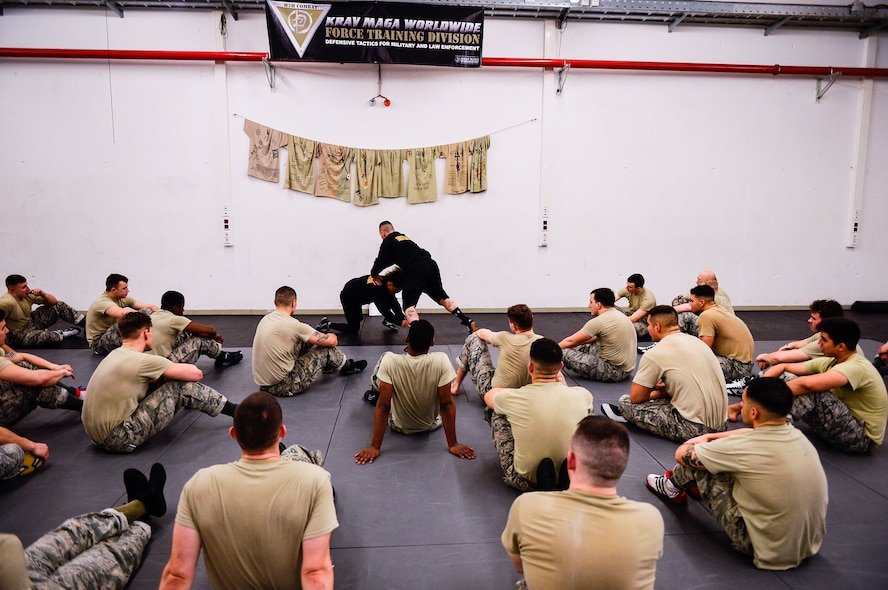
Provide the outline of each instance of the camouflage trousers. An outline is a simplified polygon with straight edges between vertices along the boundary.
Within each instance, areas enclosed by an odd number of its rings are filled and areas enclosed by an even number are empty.
[[[68,399],[69,394],[66,389],[57,385],[45,387],[35,387],[16,384],[5,381],[0,381],[0,426],[7,427],[16,423],[26,416],[38,406],[46,408],[61,408]],[[23,362],[19,366],[33,370],[37,368],[29,363]]]
[[[628,394],[624,394],[620,398],[618,403],[621,414],[629,422],[642,429],[671,440],[682,443],[691,438],[704,434],[725,431],[726,423],[717,429],[712,429],[700,423],[691,421],[683,417],[667,398],[659,398],[636,404],[632,403]]]
[[[631,376],[631,372],[626,371],[601,358],[599,341],[594,343],[584,344],[563,351],[563,360],[565,367],[575,372],[586,379],[610,383],[623,381]]]
[[[796,421],[800,420],[805,422],[813,432],[833,447],[848,453],[865,453],[870,451],[874,445],[872,440],[866,436],[864,422],[853,415],[847,406],[832,393],[827,391],[794,396],[791,412],[792,419]]]
[[[172,351],[167,358],[173,362],[180,363],[195,364],[201,355],[216,359],[222,354],[222,344],[210,338],[197,337],[184,331],[180,332]]]
[[[14,347],[33,348],[54,344],[63,341],[62,336],[48,329],[60,319],[73,324],[76,318],[76,311],[64,302],[60,301],[53,305],[44,304],[33,310],[27,324],[19,330],[9,332],[7,336],[7,344]]]
[[[297,462],[305,462],[320,466],[324,466],[324,459],[322,451],[318,450],[310,450],[299,444],[288,446],[281,454],[281,458],[285,460]]]
[[[470,376],[482,401],[485,395],[492,387],[492,380],[495,370],[487,342],[483,340],[473,333],[467,337],[457,360],[458,366]]]
[[[21,472],[24,459],[24,451],[19,445],[12,443],[0,445],[0,480],[8,479],[17,475]]]
[[[339,370],[346,362],[346,356],[336,347],[324,347],[312,345],[306,342],[300,341],[295,350],[297,356],[292,370],[281,382],[261,389],[279,397],[289,397],[306,391],[323,372],[333,372]]]
[[[648,326],[646,317],[641,320],[632,322],[635,330],[638,337],[645,337],[649,335],[647,329]],[[631,316],[635,312],[626,307],[616,306],[623,314],[627,316]]]
[[[732,357],[716,356],[724,375],[725,381],[732,381],[747,377],[753,373],[754,362],[745,363],[737,359]]]
[[[676,465],[673,470],[672,482],[682,488],[696,484],[704,502],[727,534],[735,550],[749,556],[753,556],[753,548],[744,519],[733,496],[734,478],[731,474],[726,473],[714,474],[704,470],[696,470],[680,465]]]
[[[697,337],[698,335],[698,316],[692,312],[687,311],[678,314],[678,324],[681,332]],[[674,298],[672,302],[672,307],[690,303],[690,300],[683,295],[679,295]]]
[[[492,413],[490,421],[493,443],[499,457],[504,476],[503,479],[506,484],[523,492],[530,491],[534,488],[529,480],[517,473],[514,463],[514,440],[510,423],[505,415]]]
[[[109,509],[102,512],[85,514],[67,520],[56,529],[43,536],[25,550],[25,561],[30,579],[35,589],[123,589],[141,561],[143,552],[151,536],[151,526],[139,521],[128,524],[125,515],[115,510]]]
[[[371,389],[378,393],[380,388],[380,381],[378,376],[378,372],[383,359],[386,355],[395,354],[387,350],[380,358],[373,370],[371,377]],[[391,414],[390,413],[388,420],[388,427],[393,431],[402,434],[406,434],[400,426],[395,423]],[[443,423],[439,414],[432,426],[425,432],[431,432],[441,427]]]
[[[94,339],[90,345],[90,347],[96,355],[105,355],[121,346],[122,342],[121,336],[117,325],[115,324],[104,333]]]
[[[110,452],[131,452],[169,425],[177,412],[183,409],[193,409],[214,417],[219,415],[227,399],[219,392],[201,383],[171,380],[164,383],[146,395],[131,415],[113,429],[103,441],[97,441],[98,445]]]

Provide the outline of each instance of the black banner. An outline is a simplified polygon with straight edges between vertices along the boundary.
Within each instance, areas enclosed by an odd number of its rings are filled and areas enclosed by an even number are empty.
[[[479,67],[481,63],[481,49],[483,33],[483,7],[457,7],[415,4],[359,2],[316,4],[267,0],[266,15],[271,61],[313,61],[347,63],[392,63],[465,67]]]

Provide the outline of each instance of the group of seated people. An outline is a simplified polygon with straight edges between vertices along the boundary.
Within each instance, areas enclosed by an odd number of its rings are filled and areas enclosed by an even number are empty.
[[[860,328],[830,299],[811,303],[811,337],[755,357],[752,336],[709,270],[702,272],[690,293],[675,298],[672,305],[658,305],[639,274],[630,275],[625,289],[595,288],[589,295],[590,320],[578,331],[558,342],[534,333],[532,309],[520,303],[506,310],[509,330],[496,332],[462,320],[470,330],[454,367],[445,353],[434,352],[434,327],[415,313],[391,309],[386,328],[408,327],[404,353],[385,352],[373,370],[365,400],[375,405],[370,445],[354,454],[358,466],[378,460],[386,430],[409,434],[443,429],[450,454],[474,460],[474,449],[457,441],[455,400],[468,375],[478,393],[507,485],[525,493],[514,502],[501,540],[526,587],[652,586],[663,545],[663,519],[654,507],[617,496],[617,484],[628,463],[629,437],[625,423],[678,443],[675,468],[646,478],[650,491],[681,505],[691,496],[705,502],[737,548],[763,569],[789,569],[818,552],[825,530],[826,482],[816,449],[792,423],[799,420],[830,445],[847,452],[868,453],[882,443],[888,418],[888,394],[878,370],[860,354]],[[0,479],[28,473],[48,459],[49,447],[6,430],[37,406],[81,410],[84,430],[95,445],[109,452],[132,452],[166,427],[183,408],[233,417],[230,433],[243,450],[240,462],[201,469],[183,488],[162,588],[189,587],[202,550],[213,587],[271,586],[286,580],[297,567],[304,586],[333,587],[329,540],[337,522],[331,482],[320,452],[281,443],[287,432],[277,398],[304,393],[325,373],[358,374],[368,362],[345,357],[332,330],[353,331],[355,316],[339,327],[325,320],[317,329],[296,320],[297,294],[289,285],[275,291],[274,310],[259,321],[253,343],[252,376],[259,390],[237,405],[204,383],[196,361],[203,354],[223,369],[240,363],[242,353],[222,350],[223,337],[212,327],[185,318],[183,294],[168,290],[158,306],[129,297],[128,277],[112,273],[102,294],[81,319],[69,306],[13,275],[7,281],[9,294],[0,299]],[[96,564],[111,559],[133,566],[112,576],[125,586],[151,531],[136,518],[164,513],[162,465],[155,465],[149,479],[134,469],[124,474],[128,500],[139,504],[77,518],[110,522],[107,532],[73,553],[100,549]],[[74,376],[72,368],[11,349],[6,340],[48,346],[78,328],[83,322],[91,351],[104,356],[83,392],[60,381]],[[602,403],[596,417],[590,390],[566,384],[564,369],[583,379],[613,383],[631,380],[629,391],[615,404]],[[32,585],[63,564],[32,546],[24,554]],[[395,293],[410,274],[396,267],[394,280],[371,274],[357,282]],[[767,468],[757,469],[749,459],[765,451],[774,457]],[[0,536],[0,558],[23,550]],[[284,504],[253,502],[256,497],[270,497],[272,489]],[[134,528],[143,533],[134,544],[119,541]],[[4,300],[17,294],[24,300],[10,313]],[[75,324],[71,329],[49,330],[59,320]],[[741,420],[751,427],[728,430],[728,422]],[[655,346],[638,347],[638,338],[648,336]],[[626,309],[614,305],[622,296],[630,301]],[[492,364],[491,345],[498,349],[497,365]],[[68,568],[63,574],[76,577],[80,568]],[[729,405],[729,392],[741,397]]]

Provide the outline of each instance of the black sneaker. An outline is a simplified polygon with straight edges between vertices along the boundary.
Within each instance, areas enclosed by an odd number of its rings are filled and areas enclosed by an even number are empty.
[[[327,333],[331,330],[331,326],[332,322],[325,316],[320,321],[315,328],[318,332]]]
[[[613,421],[621,423],[626,423],[627,421],[622,415],[620,411],[618,406],[614,404],[602,403],[601,405],[601,409],[604,416]]]
[[[741,396],[746,387],[756,376],[751,375],[727,383],[726,387],[728,395],[735,396]]]
[[[391,322],[383,318],[382,322],[383,326],[387,328],[387,329],[391,331],[396,332],[399,330],[399,326],[393,322]]]
[[[226,368],[240,363],[243,359],[243,354],[239,351],[229,352],[223,351],[221,355],[215,360],[215,368]]]
[[[379,398],[379,392],[372,389],[368,389],[363,395],[363,400],[368,403],[375,406]]]
[[[346,376],[356,374],[362,372],[366,368],[368,364],[366,360],[356,360],[348,359],[343,366],[339,371],[340,376]]]
[[[644,346],[638,346],[637,348],[638,354],[642,354],[642,355],[654,348],[657,344],[656,342],[652,343],[652,344]]]
[[[557,481],[557,477],[553,460],[550,458],[544,458],[539,465],[536,474],[537,491],[553,491],[559,489]]]

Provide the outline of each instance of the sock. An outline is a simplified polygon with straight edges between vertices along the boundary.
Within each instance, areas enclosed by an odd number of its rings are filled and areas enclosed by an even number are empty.
[[[221,411],[221,414],[233,417],[234,412],[238,405],[229,401],[226,401]]]
[[[64,403],[59,407],[62,409],[66,409],[78,411],[82,411],[84,401],[76,396],[76,393],[70,393]]]
[[[114,507],[113,509],[118,511],[125,515],[128,522],[131,523],[140,518],[147,515],[147,512],[144,503],[140,500],[134,500],[121,506]]]

